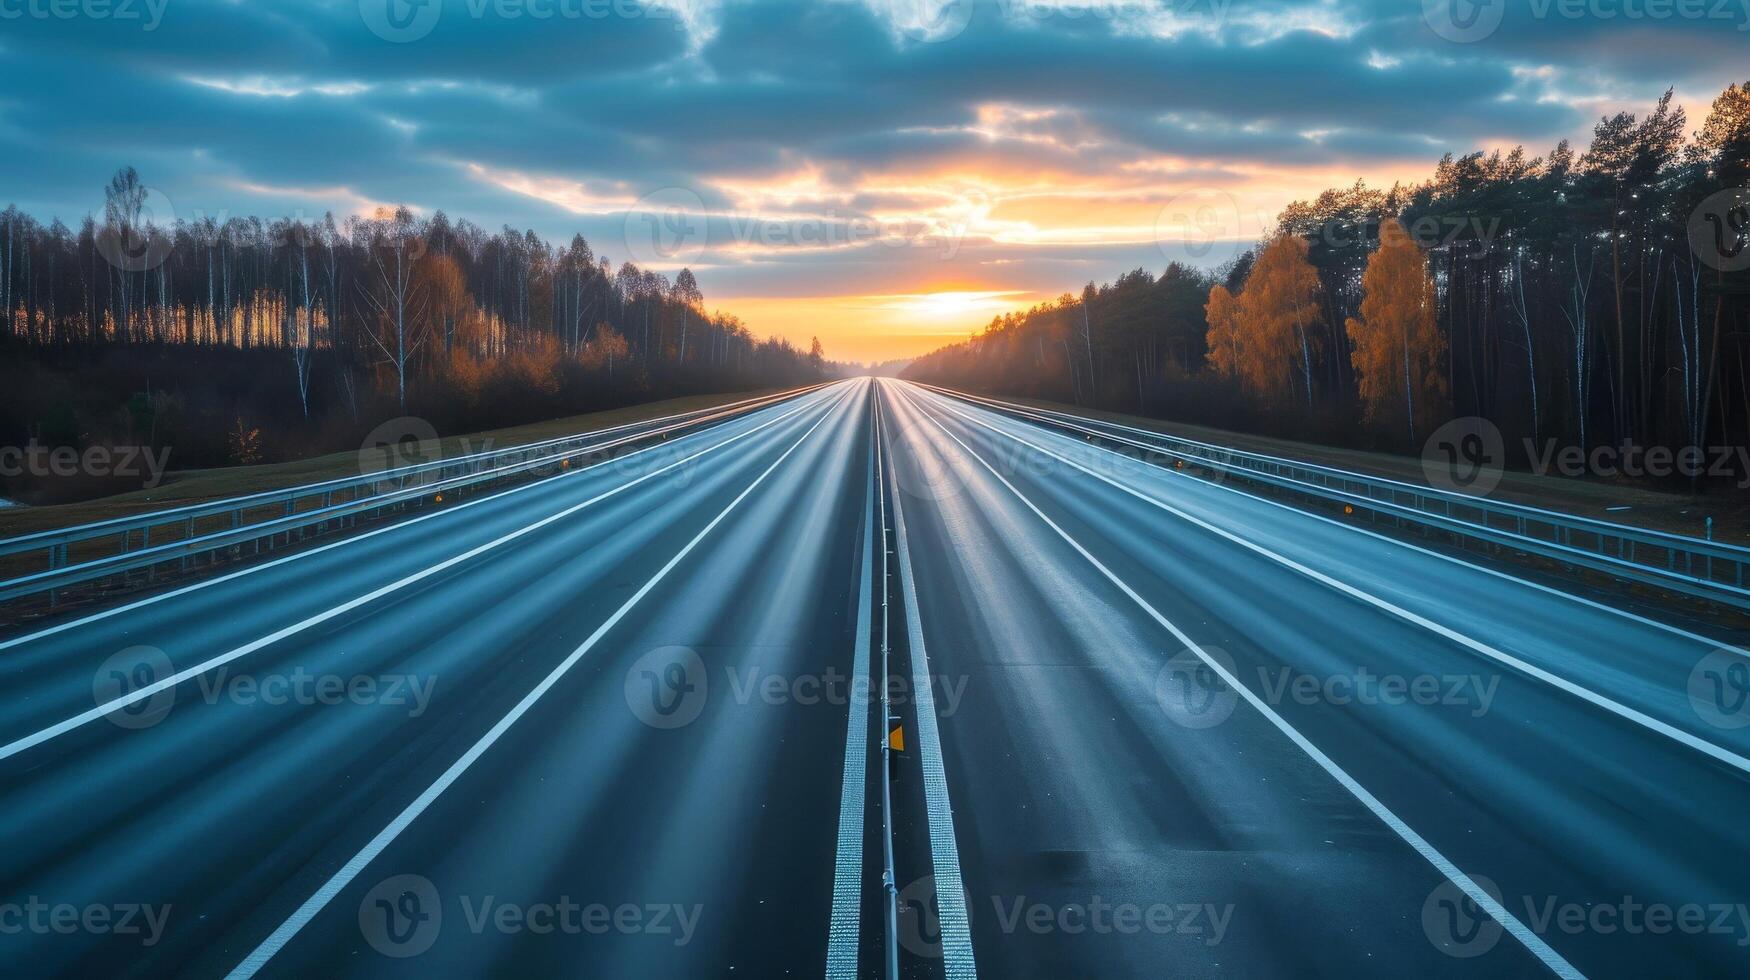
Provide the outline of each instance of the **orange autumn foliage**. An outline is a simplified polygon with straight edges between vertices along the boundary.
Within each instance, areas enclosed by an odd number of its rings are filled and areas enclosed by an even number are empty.
[[[1363,278],[1363,296],[1359,318],[1348,318],[1346,326],[1353,347],[1352,360],[1369,423],[1382,428],[1406,427],[1413,444],[1417,432],[1428,433],[1444,415],[1447,397],[1446,382],[1442,367],[1447,345],[1436,324],[1435,284],[1427,272],[1423,252],[1397,220],[1382,223],[1380,246],[1369,259]]]
[[[1239,296],[1234,297],[1220,284],[1212,288],[1205,311],[1209,326],[1207,341],[1210,361],[1220,372],[1237,377],[1248,391],[1263,398],[1275,398],[1294,391],[1297,376],[1308,386],[1311,335],[1307,329],[1320,316],[1318,275],[1310,262],[1308,242],[1296,235],[1280,234],[1265,242]]]

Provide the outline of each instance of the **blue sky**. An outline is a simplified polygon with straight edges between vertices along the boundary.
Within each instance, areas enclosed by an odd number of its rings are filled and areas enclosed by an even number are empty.
[[[119,165],[133,164],[177,216],[356,214],[392,204],[565,239],[579,231],[612,260],[695,269],[710,303],[741,315],[758,331],[823,336],[837,357],[907,354],[973,328],[994,311],[1172,258],[1217,259],[1206,240],[1254,236],[1286,202],[1364,177],[1377,186],[1426,177],[1442,153],[1523,144],[1539,155],[1563,137],[1582,142],[1601,113],[1644,109],[1671,86],[1696,126],[1719,90],[1750,75],[1750,0],[1545,0],[1342,2],[954,0],[679,0],[663,4],[633,0],[0,0],[0,200],[72,223],[101,209],[101,186]],[[684,215],[679,249],[646,240],[651,213]]]

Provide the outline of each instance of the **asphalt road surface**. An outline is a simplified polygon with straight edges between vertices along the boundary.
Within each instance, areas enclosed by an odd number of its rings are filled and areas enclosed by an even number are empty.
[[[995,410],[897,381],[838,382],[620,458],[115,606],[13,628],[0,644],[0,973],[12,977],[869,977],[904,977],[1743,976],[1750,972],[1750,662],[1728,635],[1438,550],[1123,456]]]

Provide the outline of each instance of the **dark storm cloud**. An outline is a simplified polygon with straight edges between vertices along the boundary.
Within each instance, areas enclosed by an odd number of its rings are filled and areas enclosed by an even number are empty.
[[[1540,147],[1585,129],[1591,112],[1564,99],[1598,90],[1650,99],[1674,81],[1716,88],[1742,68],[1743,21],[1566,18],[1556,0],[1512,0],[1493,35],[1462,45],[1437,36],[1414,0],[1177,2],[1170,38],[1132,2],[1113,17],[1013,0],[986,0],[933,39],[856,0],[734,0],[654,6],[600,6],[605,0],[443,0],[440,7],[406,6],[412,36],[383,36],[384,0],[248,2],[169,0],[156,24],[97,17],[0,16],[0,169],[11,199],[74,217],[90,210],[103,176],[125,162],[141,166],[152,183],[234,209],[320,206],[321,189],[466,213],[489,226],[523,221],[551,234],[615,219],[567,214],[547,201],[503,188],[507,175],[632,195],[667,185],[691,186],[714,208],[731,204],[713,181],[754,182],[807,168],[843,192],[804,205],[903,208],[929,195],[888,190],[854,204],[866,176],[959,167],[1078,176],[1123,185],[1126,163],[1166,156],[1208,177],[1231,165],[1352,168],[1427,159],[1504,139]],[[992,121],[980,113],[996,105],[1027,111]],[[0,13],[27,10],[28,0],[0,0]]]

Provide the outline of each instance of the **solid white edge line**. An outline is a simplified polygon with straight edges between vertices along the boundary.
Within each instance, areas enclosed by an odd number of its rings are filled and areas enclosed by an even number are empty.
[[[1497,648],[1349,584],[1239,536],[1012,433],[1007,432],[946,405],[948,411],[980,427],[1025,445],[1205,530],[1267,558],[1318,583],[1385,612],[1657,734],[1746,773],[1750,773],[1750,758],[1708,741]]]
[[[1431,557],[1573,602],[1712,647],[1734,650],[1727,642],[1706,636],[1580,595],[1424,547],[1365,528],[1341,521],[1186,472],[1169,469],[1141,461],[1166,473],[1193,480],[1205,485]],[[945,396],[1010,408],[1019,412],[1053,415],[1092,426],[1106,425],[1140,434],[1172,439],[1182,438],[1163,432],[1155,432],[1108,421],[1047,410],[918,383],[910,383]],[[1096,449],[1128,459],[1133,458],[1096,443],[1089,443]],[[1126,436],[1112,436],[1135,444],[1139,441]],[[1176,451],[1164,447],[1149,446],[1160,451],[1171,453]],[[1227,448],[1203,443],[1217,449]],[[1747,658],[1750,652],[1739,650]]]
[[[872,699],[867,696],[870,665],[869,648],[872,636],[872,606],[875,487],[875,455],[872,408],[867,460],[868,478],[863,536],[863,556],[856,626],[842,784],[825,976],[830,980],[856,980],[862,899],[868,743]],[[864,683],[864,697],[857,696],[857,683]]]
[[[907,617],[909,657],[912,669],[913,697],[930,840],[944,970],[947,980],[973,980],[977,974],[971,939],[966,900],[941,749],[933,692],[929,680],[927,657],[900,496],[895,493],[892,510],[902,594]]]
[[[990,464],[940,423],[936,418],[913,402],[913,407],[978,462],[1069,545],[1186,648],[1194,653],[1216,674],[1445,877],[1497,921],[1558,977],[1580,979],[1585,976],[1462,871],[1263,701],[1201,647],[1067,533]]]
[[[0,745],[0,761],[9,758],[210,671],[455,566],[565,518],[599,502],[760,431],[811,407],[803,404],[760,425],[532,523],[390,583],[166,677],[4,745]]]
[[[677,443],[664,443],[637,450],[608,460],[459,503],[450,507],[394,522],[388,525],[262,563],[250,565],[217,577],[202,580],[163,593],[159,593],[20,636],[0,641],[0,651],[23,645],[164,601],[398,530],[449,515],[505,497],[594,471],[610,464],[620,463],[646,453],[670,448]],[[798,400],[825,389],[829,385],[795,396]],[[711,430],[681,436],[703,435]],[[746,403],[738,402],[724,408]]]
[[[437,779],[228,974],[228,980],[245,980],[252,977],[339,893],[383,851],[581,659],[749,495],[839,409],[845,399],[841,396],[830,408],[637,591]]]

